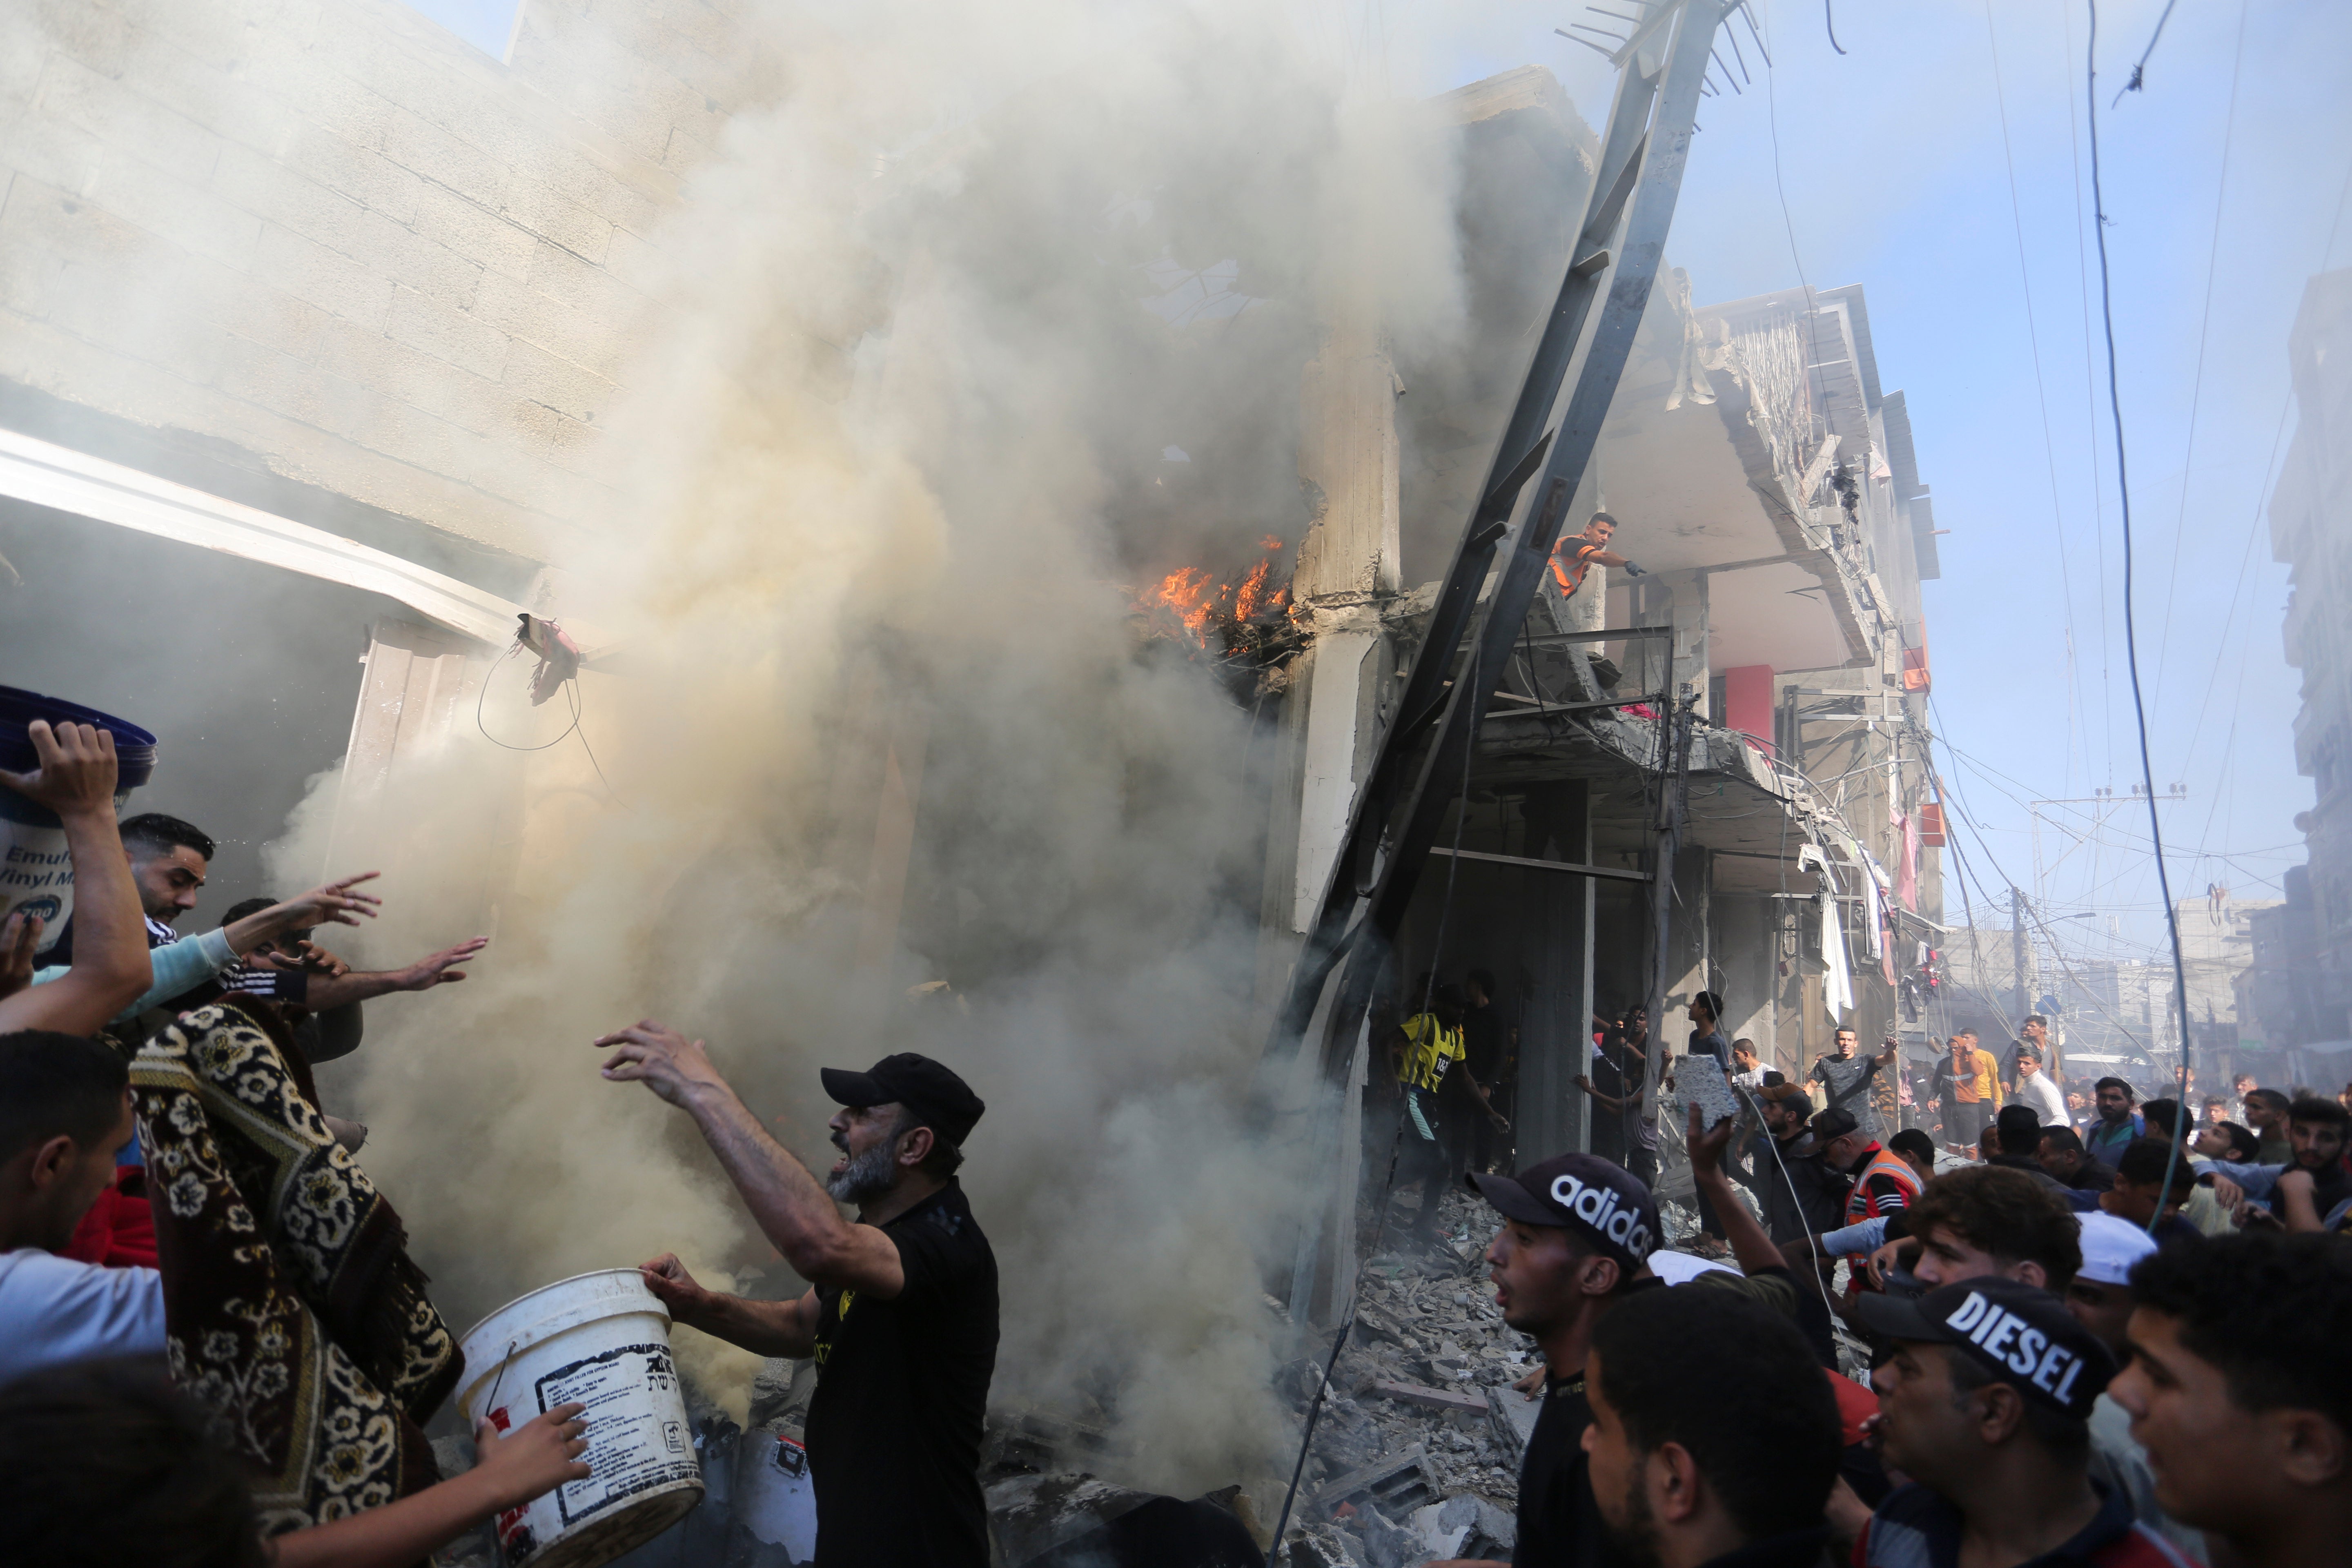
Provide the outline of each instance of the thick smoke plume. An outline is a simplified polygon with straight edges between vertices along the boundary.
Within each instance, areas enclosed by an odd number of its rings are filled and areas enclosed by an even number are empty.
[[[580,687],[593,767],[573,741],[523,757],[459,736],[364,800],[323,778],[277,861],[279,882],[382,863],[388,910],[369,952],[420,951],[493,919],[496,942],[466,985],[372,1008],[368,1047],[327,1089],[374,1130],[364,1159],[402,1208],[453,1321],[562,1276],[676,1249],[709,1280],[794,1289],[679,1115],[638,1088],[601,1081],[592,1036],[649,1014],[704,1037],[747,1100],[821,1171],[829,1159],[814,1070],[913,1045],[957,1066],[989,1101],[963,1178],[1003,1266],[1005,1330],[996,1394],[1100,1415],[1131,1450],[1134,1480],[1178,1491],[1264,1472],[1281,1431],[1263,1390],[1274,1333],[1261,1283],[1298,1179],[1281,1136],[1251,1131],[1244,1103],[1264,1023],[1250,994],[1265,797],[1249,778],[1247,715],[1198,663],[1138,649],[1121,587],[1276,536],[1294,552],[1309,515],[1295,471],[1299,374],[1332,300],[1370,300],[1401,342],[1442,345],[1460,315],[1445,139],[1268,6],[1230,3],[1157,15],[1039,2],[1008,9],[895,1],[755,15],[747,71],[774,70],[773,90],[740,112],[655,240],[666,268],[605,441],[630,457],[614,516],[590,520],[556,561],[557,610],[620,653]],[[920,831],[894,967],[877,975],[848,963],[860,913],[835,834],[845,737],[874,722],[913,722],[926,736]],[[501,666],[484,706],[500,734],[558,728],[520,704],[520,671]],[[742,1365],[697,1349],[706,1381],[740,1383]],[[918,1009],[902,993],[928,979],[953,985]]]

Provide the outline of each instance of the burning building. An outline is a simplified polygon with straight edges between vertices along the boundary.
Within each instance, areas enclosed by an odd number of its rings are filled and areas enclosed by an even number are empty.
[[[1332,1321],[1353,1284],[1361,1162],[1351,1100],[1385,1065],[1367,1012],[1326,997],[1334,926],[1370,901],[1347,984],[1391,993],[1420,971],[1493,970],[1515,1026],[1518,1150],[1587,1147],[1591,1110],[1578,1089],[1596,1013],[1717,991],[1767,1064],[1799,1076],[1837,1026],[1921,1036],[1942,909],[1920,580],[1936,575],[1936,528],[1901,393],[1883,390],[1860,287],[1705,304],[1660,255],[1705,51],[1694,23],[1593,131],[1547,69],[1508,71],[1361,133],[1343,93],[1309,126],[1233,102],[1198,167],[1134,132],[1121,91],[1173,122],[1249,51],[1182,47],[1198,77],[1026,79],[962,121],[892,140],[832,102],[824,39],[762,27],[756,7],[521,5],[506,60],[487,60],[389,0],[207,0],[11,12],[1,23],[0,523],[14,568],[11,680],[96,700],[161,731],[175,810],[213,827],[225,887],[362,854],[431,864],[437,916],[495,933],[522,978],[468,984],[464,1035],[370,1071],[409,1211],[469,1238],[429,1257],[446,1289],[481,1309],[551,1275],[674,1245],[768,1290],[792,1284],[665,1135],[472,1040],[587,1037],[642,993],[797,1039],[778,1063],[888,1026],[958,1028],[1026,1171],[991,1177],[1033,1290],[1006,1318],[1020,1394],[1080,1406],[1162,1490],[1270,1463],[1257,1405],[1282,1333]],[[1520,393],[1567,277],[1619,339],[1582,426]],[[1570,533],[1604,509],[1639,565],[1498,614],[1538,528]],[[506,656],[526,616],[557,618],[584,663],[539,689]],[[1041,1188],[1050,1161],[1112,1173],[1082,1203]],[[814,1133],[806,1084],[774,1068],[787,1132]],[[488,1152],[488,1175],[435,1152],[449,1136]],[[1262,1224],[1292,1178],[1322,1199]],[[683,343],[718,368],[677,375]]]

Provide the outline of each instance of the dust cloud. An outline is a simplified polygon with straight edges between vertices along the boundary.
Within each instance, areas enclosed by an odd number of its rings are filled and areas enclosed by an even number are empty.
[[[467,712],[454,741],[367,794],[324,774],[275,855],[279,885],[382,864],[387,912],[363,942],[382,960],[489,929],[495,942],[465,985],[371,1008],[367,1047],[325,1082],[373,1131],[364,1160],[404,1214],[453,1324],[554,1279],[676,1248],[704,1279],[773,1295],[793,1288],[677,1110],[597,1076],[594,1034],[649,1014],[701,1037],[752,1108],[820,1171],[830,1161],[814,1069],[920,1047],[957,1067],[989,1103],[963,1176],[1003,1268],[1004,1333],[995,1398],[1044,1405],[1110,1427],[1138,1483],[1182,1493],[1269,1471],[1283,1427],[1264,1391],[1275,1344],[1261,1281],[1299,1179],[1285,1144],[1244,1120],[1263,1023],[1250,993],[1265,798],[1247,770],[1249,717],[1202,661],[1136,641],[1126,585],[1283,541],[1285,567],[1308,521],[1296,470],[1298,385],[1324,300],[1370,300],[1400,341],[1432,353],[1461,329],[1448,142],[1378,81],[1351,75],[1300,15],[1247,3],[1160,13],[1031,2],[1007,9],[893,0],[854,7],[754,10],[748,72],[773,69],[773,92],[740,111],[654,241],[662,273],[604,442],[628,455],[619,503],[555,559],[556,612],[617,656],[583,678],[578,742],[524,755],[483,744]],[[850,767],[875,732],[920,763],[920,814],[897,952],[878,965],[856,960],[872,814]],[[528,710],[513,664],[494,668],[481,708],[490,731],[533,744],[562,729],[565,701]],[[703,1384],[740,1402],[745,1359],[702,1342],[687,1352]]]

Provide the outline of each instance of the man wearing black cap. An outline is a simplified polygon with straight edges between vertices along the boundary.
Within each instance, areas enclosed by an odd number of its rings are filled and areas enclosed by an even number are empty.
[[[1809,1094],[1794,1086],[1783,1085],[1763,1090],[1760,1104],[1769,1142],[1759,1140],[1749,1152],[1744,1174],[1748,1185],[1757,1194],[1768,1234],[1776,1244],[1794,1243],[1841,1226],[1846,1183],[1827,1170],[1808,1123],[1814,1113]]]
[[[823,1184],[800,1160],[773,1141],[711,1065],[702,1046],[650,1019],[597,1040],[614,1048],[603,1075],[616,1081],[637,1080],[691,1115],[769,1239],[812,1289],[793,1302],[754,1301],[704,1289],[670,1253],[641,1265],[641,1275],[677,1321],[766,1356],[814,1357],[820,1372],[805,1429],[818,1517],[818,1567],[984,1568],[990,1558],[985,1510],[977,1477],[982,1428],[999,1335],[996,1262],[954,1175],[966,1140],[985,1107],[958,1075],[934,1060],[909,1053],[888,1056],[865,1073],[826,1068],[820,1075],[828,1096],[845,1108],[829,1122],[840,1157]],[[856,1206],[857,1223],[844,1220],[835,1202]]]
[[[1638,1285],[1655,1285],[1645,1261],[1664,1237],[1649,1189],[1620,1166],[1593,1155],[1572,1153],[1541,1162],[1510,1176],[1472,1173],[1468,1180],[1505,1220],[1486,1254],[1506,1324],[1535,1338],[1546,1362],[1542,1407],[1522,1458],[1515,1564],[1594,1563],[1604,1548],[1607,1529],[1593,1500],[1581,1441],[1593,1415],[1585,1394],[1583,1371],[1594,1328],[1604,1314]]]
[[[2063,1564],[2082,1568],[2183,1568],[2184,1561],[2167,1542],[2134,1521],[2128,1496],[2096,1486],[2088,1474],[2090,1414],[2116,1369],[2107,1347],[2052,1293],[2020,1281],[1980,1276],[1920,1296],[1864,1295],[1856,1310],[1870,1330],[1894,1342],[1893,1354],[1872,1373],[1881,1402],[1879,1430],[1885,1464],[1912,1478],[1880,1504],[1854,1553],[1857,1568],[1909,1568],[1925,1564]]]

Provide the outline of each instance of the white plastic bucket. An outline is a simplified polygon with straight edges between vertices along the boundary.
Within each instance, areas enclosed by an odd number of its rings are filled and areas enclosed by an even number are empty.
[[[633,1269],[611,1269],[567,1279],[519,1299],[478,1322],[460,1342],[466,1367],[458,1405],[469,1426],[488,1418],[503,1432],[517,1429],[557,1405],[585,1404],[588,1479],[569,1482],[497,1518],[496,1531],[506,1568],[596,1568],[660,1533],[699,1503],[705,1487],[668,1340],[669,1314]]]

